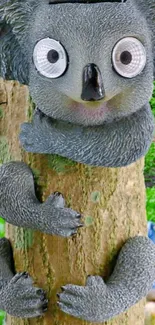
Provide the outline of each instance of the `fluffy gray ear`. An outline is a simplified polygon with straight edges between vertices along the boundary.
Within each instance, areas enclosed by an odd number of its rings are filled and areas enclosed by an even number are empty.
[[[0,77],[10,80],[16,80],[24,84],[29,84],[29,73],[28,60],[26,59],[26,55],[24,51],[24,47],[26,40],[28,32],[29,27],[29,23],[31,19],[31,14],[36,7],[42,3],[49,4],[49,0],[0,0]]]
[[[28,66],[26,58],[24,54],[22,53],[21,48],[14,34],[10,25],[0,18],[0,77],[1,77],[6,80],[16,80],[23,84],[24,84],[28,85],[29,81],[28,74]]]
[[[0,76],[5,79],[10,79],[19,81],[21,83],[28,85],[29,81],[29,77],[28,64],[24,50],[24,46],[23,46],[25,39],[27,30],[29,26],[28,22],[29,20],[34,6],[37,2],[30,0],[0,0]]]
[[[154,74],[155,72],[155,0],[132,0],[138,8],[146,18],[151,31],[152,31],[153,48],[154,62]]]
[[[154,31],[155,29],[155,0],[132,0],[142,13],[146,18],[153,32],[153,36],[155,37]]]

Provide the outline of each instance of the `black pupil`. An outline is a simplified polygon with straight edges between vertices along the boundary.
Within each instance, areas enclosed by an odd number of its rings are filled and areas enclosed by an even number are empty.
[[[132,59],[132,54],[131,53],[127,51],[123,51],[120,56],[120,60],[122,64],[127,65],[131,63]]]
[[[58,61],[59,57],[59,53],[55,50],[53,50],[53,49],[49,51],[47,55],[47,58],[50,63],[56,63]]]

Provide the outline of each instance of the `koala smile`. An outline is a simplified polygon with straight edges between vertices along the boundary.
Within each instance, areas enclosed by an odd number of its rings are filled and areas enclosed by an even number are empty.
[[[100,118],[106,113],[109,111],[110,107],[108,107],[108,103],[107,101],[105,102],[95,101],[97,102],[92,101],[90,102],[86,102],[82,103],[82,102],[71,101],[70,105],[70,109],[75,112],[90,118]]]

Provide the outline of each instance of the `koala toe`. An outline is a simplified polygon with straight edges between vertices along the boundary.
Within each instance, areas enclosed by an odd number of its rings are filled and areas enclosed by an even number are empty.
[[[46,201],[47,202],[55,207],[60,208],[64,208],[65,204],[65,200],[63,196],[60,192],[54,192],[54,193],[50,195]]]
[[[28,290],[25,295],[21,301],[22,302],[21,309],[20,308],[17,310],[20,310],[20,314],[19,317],[28,318],[30,318],[40,316],[44,314],[47,310],[48,306],[48,300],[46,297],[45,293],[42,289],[38,289],[34,288],[34,294],[31,289],[28,293]],[[19,311],[18,312],[19,314]]]
[[[31,286],[33,284],[33,280],[32,279],[27,272],[23,272],[21,273],[16,273],[16,275],[11,279],[10,284],[11,285],[16,285],[14,284],[21,285],[26,286],[24,285]]]

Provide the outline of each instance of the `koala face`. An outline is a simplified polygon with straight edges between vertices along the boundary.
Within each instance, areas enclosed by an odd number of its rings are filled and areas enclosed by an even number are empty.
[[[40,110],[52,118],[86,126],[93,125],[100,125],[128,115],[138,110],[149,101],[152,93],[153,69],[153,61],[151,35],[146,20],[132,3],[128,1],[125,3],[94,3],[90,4],[82,3],[74,3],[42,4],[35,9],[31,17],[31,22],[28,32],[28,41],[25,45],[29,61],[29,85],[30,93],[34,101]]]
[[[152,93],[155,56],[155,4],[153,0],[99,0],[1,0],[0,7],[0,46],[0,75],[5,79],[12,79],[28,85],[33,100],[39,109],[34,114],[33,122],[23,125],[23,130],[20,135],[20,141],[27,152],[57,154],[88,165],[97,166],[119,167],[128,165],[146,154],[152,140],[154,128],[154,119],[148,102]]]
[[[154,32],[155,25],[154,21],[155,11],[154,0],[132,0],[102,1],[80,0],[35,0],[1,0],[0,7],[0,75],[5,79],[12,79],[28,85],[33,100],[41,111],[47,115],[56,119],[84,126],[95,125],[101,125],[105,122],[111,122],[130,115],[144,106],[150,99],[152,92],[152,84],[153,78],[155,37]]]

